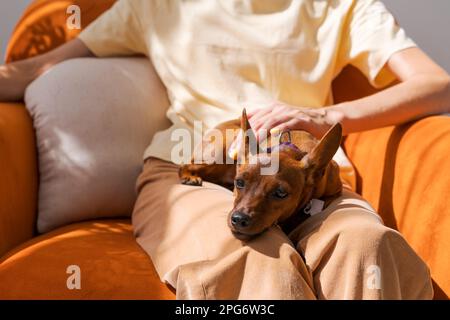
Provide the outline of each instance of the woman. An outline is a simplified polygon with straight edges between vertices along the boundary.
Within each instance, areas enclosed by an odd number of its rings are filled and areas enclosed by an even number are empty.
[[[342,124],[345,134],[397,124],[450,110],[450,82],[448,74],[423,53],[405,34],[381,2],[374,0],[314,1],[310,0],[223,0],[171,1],[121,0],[91,25],[75,40],[45,55],[0,68],[0,101],[21,99],[27,85],[51,66],[71,58],[93,56],[99,57],[142,54],[150,57],[170,96],[171,104],[168,115],[173,124],[171,128],[156,135],[146,152],[143,171],[138,181],[139,195],[133,215],[133,223],[138,243],[151,257],[162,280],[176,288],[178,298],[205,299],[430,299],[433,293],[428,269],[398,232],[386,227],[370,205],[351,190],[351,167],[343,180],[349,182],[341,197],[297,228],[290,238],[277,228],[272,228],[253,240],[245,243],[234,238],[227,227],[226,216],[232,207],[233,195],[219,186],[208,184],[200,188],[181,185],[178,178],[178,165],[174,163],[172,133],[181,128],[193,131],[193,121],[201,121],[206,128],[239,116],[243,106],[250,110],[250,122],[257,133],[276,128],[307,130],[319,137],[338,121]],[[331,82],[348,63],[357,67],[375,87],[383,87],[397,78],[400,83],[371,96],[351,102],[332,104]]]

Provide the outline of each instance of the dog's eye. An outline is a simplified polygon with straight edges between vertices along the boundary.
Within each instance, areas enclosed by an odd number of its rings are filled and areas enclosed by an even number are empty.
[[[242,179],[236,179],[235,181],[235,185],[237,189],[243,189],[245,186],[245,181]]]
[[[282,199],[286,198],[288,195],[288,194],[283,188],[279,187],[273,192],[273,195],[275,198]]]

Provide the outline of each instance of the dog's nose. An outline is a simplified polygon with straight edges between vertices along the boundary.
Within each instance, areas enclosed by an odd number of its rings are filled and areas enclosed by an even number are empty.
[[[232,214],[231,218],[231,222],[234,227],[241,228],[245,228],[249,226],[250,222],[250,216],[247,215],[241,212],[236,212]]]

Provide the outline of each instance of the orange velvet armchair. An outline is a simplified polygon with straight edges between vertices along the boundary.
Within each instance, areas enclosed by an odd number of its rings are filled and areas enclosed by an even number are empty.
[[[160,282],[150,259],[137,244],[133,237],[130,220],[102,220],[85,222],[64,227],[44,235],[35,234],[35,224],[37,207],[38,175],[35,136],[31,119],[22,103],[0,103],[0,299],[171,299],[175,297],[173,290]],[[450,294],[450,160],[450,117],[437,116],[396,127],[391,127],[350,135],[345,140],[344,146],[357,171],[357,189],[379,212],[387,225],[400,231],[431,269],[436,299],[447,299]],[[30,5],[19,22],[11,38],[7,52],[6,62],[19,60],[48,51],[76,36],[80,30],[67,30],[65,22],[67,18],[66,8],[73,3],[81,7],[83,28],[113,4],[115,0],[36,0]],[[349,101],[375,92],[356,69],[346,68],[333,83],[333,90],[336,101]],[[83,271],[82,290],[69,290],[67,286],[67,266],[76,263]]]

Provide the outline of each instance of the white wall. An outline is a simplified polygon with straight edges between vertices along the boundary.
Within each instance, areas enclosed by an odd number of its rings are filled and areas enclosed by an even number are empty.
[[[382,0],[394,15],[399,23],[406,31],[409,36],[425,51],[436,61],[450,73],[450,0]]]
[[[22,13],[28,4],[31,3],[31,0],[0,0],[0,61],[3,62],[4,55],[9,37],[16,23],[20,17]]]
[[[425,51],[450,72],[450,0],[384,0],[384,2],[407,32]],[[3,58],[9,36],[16,22],[26,6],[32,0],[0,0],[0,57]]]

